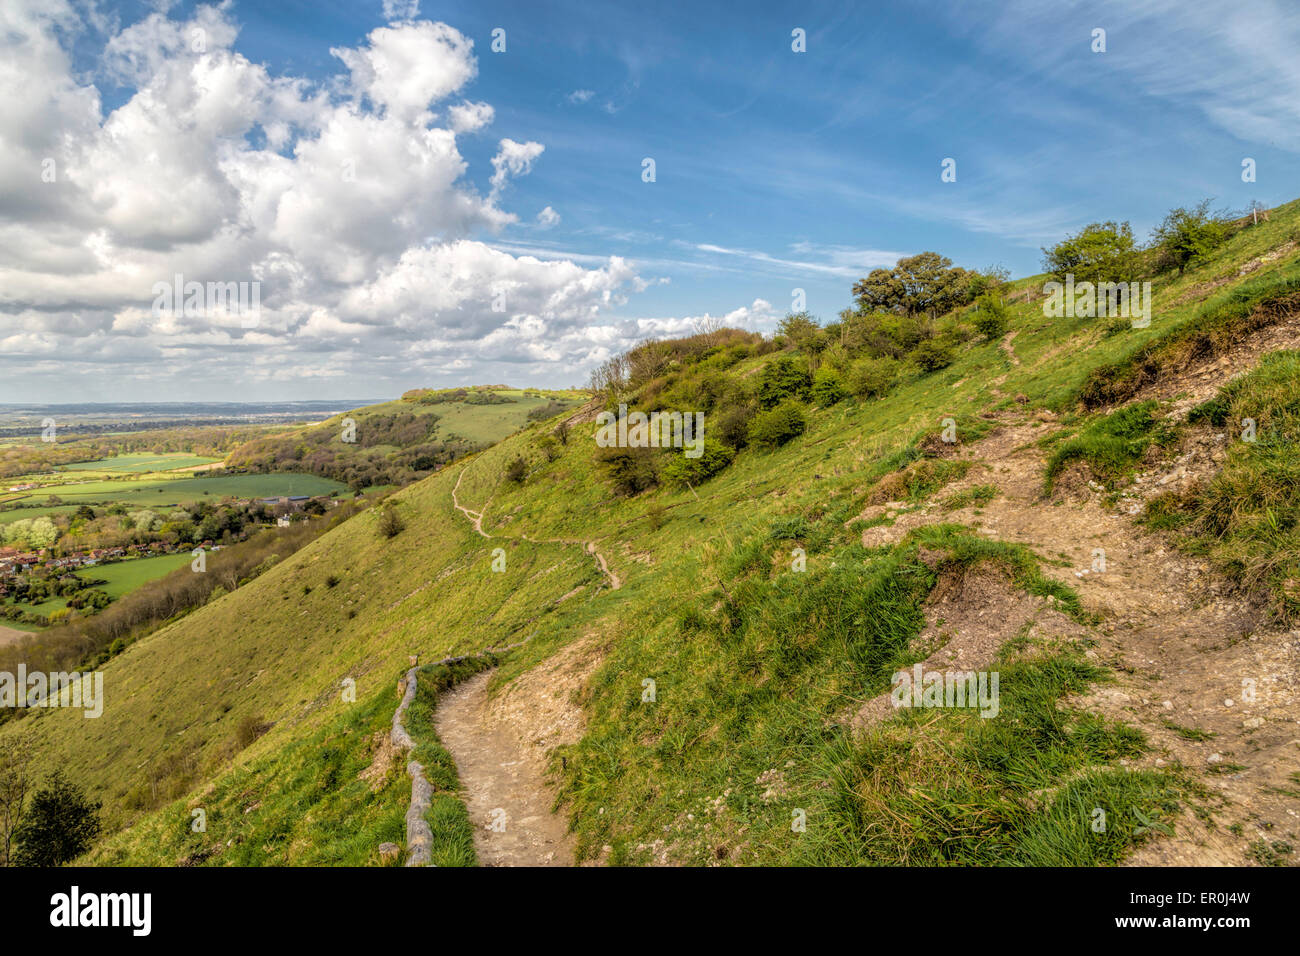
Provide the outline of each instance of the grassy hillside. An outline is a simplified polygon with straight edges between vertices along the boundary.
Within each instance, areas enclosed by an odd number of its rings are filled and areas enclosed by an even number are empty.
[[[963,447],[991,432],[994,416],[1034,429],[1044,409],[1084,445],[1077,459],[1112,447],[1094,430],[1099,387],[1230,346],[1248,318],[1300,289],[1300,202],[1234,237],[1208,265],[1157,280],[1151,328],[1109,327],[1103,319],[1045,319],[1036,276],[1008,288],[1009,336],[965,339],[947,368],[904,375],[880,397],[806,405],[807,429],[779,448],[746,447],[711,479],[620,498],[596,452],[590,415],[561,444],[550,437],[555,421],[532,426],[393,495],[405,530],[383,538],[375,510],[346,522],[259,578],[133,645],[104,668],[107,704],[99,721],[53,710],[0,730],[34,735],[43,767],[62,766],[103,801],[107,836],[89,859],[117,863],[373,863],[377,842],[396,839],[409,788],[392,767],[368,778],[407,658],[476,652],[530,639],[504,658],[494,681],[502,684],[581,636],[599,642],[605,658],[580,697],[588,723],[581,741],[554,754],[563,799],[584,856],[616,862],[1096,864],[1114,862],[1162,829],[1197,788],[1179,769],[1127,770],[1149,745],[1142,732],[1084,708],[1079,698],[1109,678],[1081,635],[1096,621],[1063,579],[1060,559],[959,525],[931,525],[878,548],[863,545],[861,524],[845,526],[870,504],[932,500],[962,471],[926,451],[949,418]],[[999,650],[1003,703],[999,716],[983,721],[966,712],[903,712],[863,736],[851,732],[847,715],[887,687],[891,671],[926,657],[915,642],[938,590],[972,579],[1028,600],[1034,617]],[[689,363],[657,385],[668,394],[716,371],[731,384],[753,380],[784,353],[754,349],[719,369]],[[443,801],[448,844],[464,846],[464,821]],[[582,543],[593,542],[623,584],[612,590]],[[1097,834],[1088,824],[1094,807],[1130,824]],[[194,808],[207,811],[207,835],[197,838],[189,824]],[[455,504],[483,514],[483,538]],[[504,477],[517,458],[526,462],[521,482]],[[454,773],[436,781],[444,796],[455,791]],[[457,414],[430,404],[448,430]],[[356,703],[345,700],[340,682],[355,681]],[[473,432],[468,408],[458,427]]]
[[[306,471],[345,482],[357,490],[371,486],[407,484],[462,456],[496,443],[540,416],[549,417],[584,402],[587,393],[567,390],[525,390],[494,386],[467,389],[413,390],[397,400],[357,409],[317,424],[236,447],[228,459],[230,467],[261,471]]]

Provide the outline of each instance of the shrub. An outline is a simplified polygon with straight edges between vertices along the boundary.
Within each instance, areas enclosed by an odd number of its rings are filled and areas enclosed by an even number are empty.
[[[824,367],[818,370],[814,378],[811,392],[814,402],[822,407],[829,407],[844,398],[847,392],[839,373],[828,367]]]
[[[887,393],[896,381],[900,364],[896,359],[885,357],[860,359],[850,367],[847,379],[850,391],[860,399],[877,398]]]
[[[735,456],[735,450],[727,445],[706,440],[702,455],[696,458],[689,458],[682,454],[674,454],[662,470],[662,476],[665,481],[678,486],[697,486],[723,470],[731,463]]]
[[[405,529],[405,524],[394,503],[380,506],[378,516],[378,531],[385,539],[393,539]]]
[[[1206,260],[1233,232],[1233,226],[1225,214],[1209,212],[1209,199],[1190,209],[1182,207],[1172,209],[1153,231],[1152,238],[1164,264],[1177,267],[1180,276],[1189,265],[1194,266]]]
[[[749,425],[757,409],[752,402],[742,402],[727,407],[716,416],[716,429],[718,437],[722,443],[736,449],[742,449],[748,442],[748,431]]]
[[[100,831],[99,812],[101,804],[88,798],[83,791],[56,770],[35,794],[31,804],[15,831],[15,863],[22,866],[60,866],[88,850]]]
[[[520,456],[516,456],[509,464],[505,471],[505,475],[506,479],[517,484],[522,484],[527,475],[528,469],[527,462]]]
[[[654,450],[647,448],[606,447],[598,449],[596,457],[597,464],[612,483],[615,491],[622,496],[629,497],[657,485],[659,480]]]
[[[557,460],[561,454],[559,446],[555,439],[548,435],[541,438],[538,442],[538,446],[549,463]]]
[[[803,432],[806,428],[806,420],[804,412],[794,400],[787,400],[773,408],[761,411],[755,415],[749,426],[749,441],[757,447],[772,448],[782,445]]]
[[[764,367],[758,378],[758,400],[763,409],[770,409],[788,399],[808,400],[812,381],[807,371],[788,356],[781,356]]]
[[[245,749],[260,737],[269,728],[260,718],[248,716],[241,719],[235,729],[235,740],[239,750]]]
[[[912,361],[924,372],[932,372],[950,366],[955,359],[955,354],[953,348],[935,339],[929,339],[919,344],[911,355]]]
[[[1129,223],[1108,222],[1088,224],[1078,233],[1043,251],[1044,270],[1060,281],[1065,281],[1067,274],[1073,274],[1076,282],[1129,281],[1138,278],[1138,255]]]
[[[1007,331],[1009,326],[1009,318],[1008,311],[1000,299],[992,295],[985,295],[978,301],[973,323],[976,331],[989,340],[1002,337]]]

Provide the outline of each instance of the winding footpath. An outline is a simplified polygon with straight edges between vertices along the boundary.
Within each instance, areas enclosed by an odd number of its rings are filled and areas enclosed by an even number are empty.
[[[498,706],[488,691],[492,671],[484,671],[442,693],[433,717],[436,735],[453,758],[462,787],[462,795],[474,829],[475,851],[484,866],[574,866],[574,839],[563,816],[552,812],[555,792],[546,779],[546,731],[508,714],[509,706]],[[611,589],[618,590],[622,583],[594,541],[495,536],[482,528],[486,506],[477,511],[460,504],[458,492],[465,473],[462,469],[452,490],[453,504],[483,539],[520,540],[536,544],[557,544],[582,547],[591,557]],[[548,709],[545,702],[534,701],[521,707],[531,718]],[[521,646],[526,640],[497,652]]]
[[[521,540],[536,544],[555,544],[581,546],[593,559],[598,569],[605,578],[611,589],[618,590],[622,583],[621,579],[610,567],[608,562],[598,549],[595,541],[556,538],[546,539],[535,539],[525,534],[515,538],[504,537],[505,540]],[[452,490],[453,506],[459,511],[464,514],[478,534],[487,540],[496,537],[483,530],[484,511],[474,511],[460,504],[457,493],[465,473],[462,469]]]

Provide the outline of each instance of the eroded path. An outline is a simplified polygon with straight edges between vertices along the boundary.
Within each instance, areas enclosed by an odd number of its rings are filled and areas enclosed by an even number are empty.
[[[1206,561],[1175,549],[1164,536],[1148,532],[1133,520],[1146,498],[1218,471],[1231,436],[1207,428],[1193,431],[1174,459],[1150,463],[1126,497],[1112,505],[1082,474],[1064,474],[1052,499],[1043,498],[1044,453],[1034,442],[1057,427],[1050,413],[1008,416],[987,438],[955,452],[973,463],[966,477],[949,485],[918,511],[896,501],[870,507],[858,519],[892,518],[892,524],[865,528],[862,543],[871,546],[898,541],[912,528],[938,522],[960,522],[996,539],[1024,544],[1044,557],[1067,565],[1042,569],[1077,590],[1085,606],[1103,617],[1091,656],[1113,669],[1117,682],[1097,688],[1081,705],[1140,727],[1155,746],[1142,765],[1181,764],[1208,791],[1204,802],[1220,813],[1213,828],[1189,811],[1178,822],[1175,835],[1145,844],[1129,862],[1138,864],[1239,865],[1260,861],[1262,847],[1282,841],[1291,845],[1300,829],[1300,792],[1294,772],[1300,765],[1300,632],[1271,624],[1256,604],[1211,570]],[[1253,367],[1264,350],[1300,345],[1300,316],[1293,316],[1227,357],[1193,370],[1141,396],[1172,400],[1168,413],[1177,418],[1232,377]],[[998,496],[987,503],[946,510],[942,499],[978,485],[995,485]]]
[[[507,727],[492,719],[487,692],[490,671],[474,676],[443,695],[435,714],[435,728],[445,747],[452,753],[464,790],[464,798],[475,833],[475,847],[480,863],[486,866],[561,866],[573,864],[572,839],[562,818],[551,813],[551,791],[546,787],[541,763]]]
[[[455,763],[474,834],[476,854],[484,866],[573,866],[575,842],[564,815],[553,812],[557,791],[547,775],[550,752],[557,746],[576,742],[581,736],[584,716],[575,696],[600,659],[592,641],[580,638],[492,694],[488,693],[493,671],[484,672],[443,693],[434,714],[435,731]],[[523,535],[511,540],[578,546],[590,555],[611,589],[619,589],[622,582],[592,541],[565,539],[536,539]],[[495,539],[482,525],[486,508],[478,512],[461,504],[458,495],[463,470],[452,490],[453,503],[484,539]]]
[[[575,843],[563,815],[551,812],[557,792],[547,773],[549,753],[557,746],[576,742],[582,735],[585,720],[575,695],[601,660],[596,642],[580,638],[491,695],[488,690],[492,672],[484,672],[443,694],[435,711],[434,728],[456,764],[470,818],[475,830],[475,846],[481,864],[492,866],[573,866]]]

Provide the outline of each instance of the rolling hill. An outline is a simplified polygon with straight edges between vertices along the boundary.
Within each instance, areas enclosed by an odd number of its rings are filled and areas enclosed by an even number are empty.
[[[1293,842],[1295,680],[1286,677],[1298,597],[1295,426],[1300,374],[1300,202],[1235,235],[1203,265],[1156,276],[1151,326],[1044,316],[1041,275],[1006,285],[1006,334],[968,334],[972,309],[958,306],[938,326],[950,335],[948,365],[903,358],[888,384],[859,383],[860,397],[805,373],[830,348],[721,332],[683,340],[643,377],[461,458],[331,531],[257,578],[135,643],[104,668],[104,717],[53,709],[0,730],[32,735],[41,768],[62,767],[104,804],[105,836],[85,860],[97,864],[380,864],[379,843],[401,843],[409,784],[386,736],[408,661],[471,655],[470,663],[425,665],[410,723],[434,788],[435,863],[469,863],[483,824],[460,805],[457,767],[433,724],[445,690],[480,667],[495,666],[474,720],[514,733],[573,835],[576,859],[610,863],[1039,864],[1277,862]],[[622,402],[647,411],[705,406],[710,424],[753,400],[748,435],[683,467],[672,453],[609,455],[594,443],[597,413]],[[892,674],[919,664],[999,674],[998,713],[888,706]],[[358,429],[435,413],[441,442],[489,443],[473,413],[404,401],[357,415]],[[331,445],[338,421],[304,433],[299,468],[342,468],[340,480],[377,481]],[[1235,437],[1244,418],[1255,420],[1260,442]],[[381,534],[384,507],[399,515],[398,534]],[[383,442],[360,449],[404,461]]]

